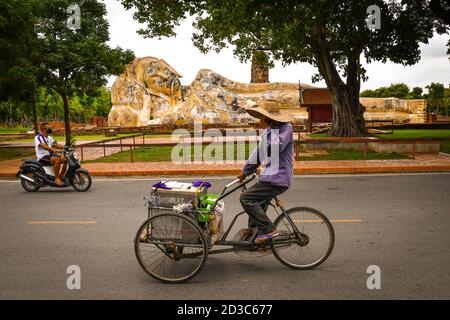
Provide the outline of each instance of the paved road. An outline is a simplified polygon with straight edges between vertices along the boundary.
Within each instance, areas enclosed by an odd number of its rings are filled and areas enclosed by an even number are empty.
[[[145,274],[138,265],[133,252],[132,239],[137,228],[146,216],[142,196],[147,195],[154,180],[96,180],[91,191],[83,194],[70,190],[45,190],[32,194],[24,192],[18,183],[0,180],[0,298],[65,299],[175,299],[179,298],[220,299],[266,298],[275,299],[358,298],[367,299],[382,298],[407,299],[450,298],[450,196],[450,174],[422,174],[418,175],[304,176],[295,178],[294,186],[283,197],[285,204],[313,206],[324,212],[332,219],[355,219],[363,222],[335,223],[336,245],[331,257],[322,266],[310,271],[292,271],[270,256],[255,259],[243,258],[231,253],[209,257],[205,268],[199,276],[189,283],[180,285],[167,285],[157,282]],[[78,265],[81,269],[81,290],[68,290],[66,286],[68,265]],[[368,265],[378,265],[381,270],[381,290],[368,290],[366,285]],[[30,221],[47,221],[51,220],[95,221],[95,224],[77,225],[53,225],[29,224]],[[214,191],[219,191],[230,178],[211,179]],[[238,208],[237,194],[226,203],[228,213]],[[244,226],[245,221],[241,219],[239,227]]]

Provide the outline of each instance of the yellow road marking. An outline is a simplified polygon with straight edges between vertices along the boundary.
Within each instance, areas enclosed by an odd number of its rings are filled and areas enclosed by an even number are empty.
[[[330,220],[331,222],[336,223],[351,223],[362,222],[362,220],[358,219],[337,219],[333,220]],[[313,223],[323,222],[323,220],[317,219],[312,219],[308,220],[294,220],[294,222],[298,222]]]
[[[95,224],[98,222],[94,221],[28,221],[28,224],[37,225],[43,225],[47,224],[51,225],[62,224]]]

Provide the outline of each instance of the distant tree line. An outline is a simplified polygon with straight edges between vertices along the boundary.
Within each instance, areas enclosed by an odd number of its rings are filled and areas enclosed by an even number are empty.
[[[427,99],[427,111],[432,113],[449,116],[450,114],[450,83],[446,89],[443,84],[434,82],[424,88],[428,89],[428,93],[424,93],[424,90],[420,87],[413,87],[411,90],[406,84],[402,83],[392,84],[387,87],[382,87],[372,90],[365,90],[360,93],[360,97],[372,97],[381,98],[394,97],[402,99]]]
[[[105,87],[101,87],[98,91],[96,95],[79,95],[75,94],[67,99],[70,105],[69,114],[72,122],[83,123],[87,123],[91,117],[107,117],[111,107],[111,98],[109,89]],[[14,126],[32,127],[34,119],[32,107],[28,101],[18,101],[13,99],[9,99],[5,101],[0,101],[0,125],[10,127]],[[64,107],[62,98],[54,90],[41,87],[36,90],[36,109],[39,121],[64,121]]]

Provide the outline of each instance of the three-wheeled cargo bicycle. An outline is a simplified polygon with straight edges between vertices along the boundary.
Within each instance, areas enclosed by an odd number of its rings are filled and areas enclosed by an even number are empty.
[[[313,268],[323,263],[329,256],[333,249],[335,238],[333,226],[327,217],[316,209],[305,207],[296,207],[286,210],[277,196],[269,203],[264,205],[273,208],[278,217],[273,221],[280,234],[271,240],[257,244],[255,240],[258,232],[257,228],[240,230],[238,239],[228,240],[229,234],[238,217],[246,212],[242,211],[236,214],[224,232],[219,208],[224,206],[223,199],[239,189],[245,190],[247,185],[257,176],[254,174],[241,181],[237,179],[226,185],[220,194],[215,197],[207,204],[200,204],[199,198],[207,196],[201,184],[196,190],[193,197],[191,192],[187,197],[164,198],[159,195],[167,192],[158,188],[153,188],[151,199],[146,198],[148,209],[148,218],[139,228],[134,241],[135,253],[139,264],[147,274],[163,282],[174,283],[185,282],[198,275],[204,266],[208,255],[229,252],[248,252],[272,254],[282,263],[290,268],[302,270]],[[179,199],[173,203],[166,199]]]

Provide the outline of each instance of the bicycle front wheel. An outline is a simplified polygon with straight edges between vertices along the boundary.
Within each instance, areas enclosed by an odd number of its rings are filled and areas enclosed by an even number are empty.
[[[273,222],[280,233],[280,244],[277,244],[276,237],[272,245],[272,249],[275,256],[280,262],[289,267],[295,269],[311,269],[321,264],[328,258],[332,251],[334,246],[335,236],[333,226],[326,216],[317,210],[305,207],[296,207],[286,211],[292,221],[300,233],[296,233],[290,221],[285,215],[281,215]]]
[[[146,273],[154,278],[164,282],[175,283],[184,282],[193,278],[200,272],[206,261],[208,250],[206,241],[202,231],[193,219],[183,215],[172,213],[163,213],[152,217],[145,221],[138,230],[135,240],[135,253],[139,263]]]

